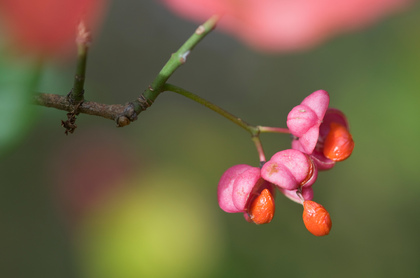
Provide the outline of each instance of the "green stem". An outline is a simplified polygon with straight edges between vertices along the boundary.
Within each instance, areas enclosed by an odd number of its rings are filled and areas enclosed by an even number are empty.
[[[214,16],[197,28],[193,35],[179,48],[177,52],[173,53],[171,57],[168,62],[167,62],[151,85],[152,89],[159,91],[160,88],[165,84],[169,77],[173,74],[176,69],[186,62],[187,57],[196,45],[209,33],[214,29],[217,22],[219,18],[218,16]]]
[[[282,133],[289,134],[291,133],[289,129],[285,128],[273,127],[261,126],[257,126],[259,129],[261,133]]]
[[[260,162],[265,162],[266,159],[265,156],[261,141],[259,137],[260,131],[259,126],[253,126],[216,105],[202,98],[201,97],[179,87],[171,84],[167,83],[162,87],[163,91],[169,91],[174,92],[190,99],[210,109],[229,120],[236,124],[250,133],[258,153]]]
[[[85,78],[87,57],[88,47],[90,43],[90,35],[89,31],[87,31],[85,26],[83,22],[80,22],[77,32],[77,36],[76,40],[78,53],[77,63],[73,86],[72,90],[68,96],[70,101],[75,104],[78,104],[84,101],[84,84]]]
[[[261,163],[265,162],[266,160],[264,151],[262,145],[261,141],[258,135],[257,136],[253,136],[252,139],[254,143],[256,148],[259,155],[259,159]]]
[[[141,112],[148,108],[155,100],[160,93],[164,91],[163,87],[169,78],[180,66],[186,62],[187,57],[196,45],[208,34],[214,29],[219,19],[219,16],[213,16],[208,20],[197,28],[193,35],[174,53],[172,54],[170,58],[161,70],[157,76],[151,84],[146,90],[139,98],[132,102],[134,111],[133,115],[127,115],[131,120],[135,120],[136,116]]]
[[[166,83],[162,88],[165,91],[171,91],[184,96],[194,101],[203,105],[217,113],[236,124],[250,133],[253,137],[257,137],[259,135],[259,131],[258,127],[253,126],[247,123],[240,118],[237,117],[216,105],[184,89],[174,85]]]

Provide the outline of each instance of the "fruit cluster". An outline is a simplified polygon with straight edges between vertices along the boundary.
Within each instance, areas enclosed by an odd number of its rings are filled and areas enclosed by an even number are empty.
[[[306,227],[311,233],[317,236],[327,235],[330,231],[332,223],[328,212],[323,206],[313,201],[313,191],[312,186],[315,182],[319,171],[331,169],[338,162],[347,159],[353,151],[354,144],[345,115],[338,109],[328,108],[329,102],[329,96],[327,92],[319,89],[304,99],[301,104],[293,108],[288,115],[287,120],[288,129],[293,137],[291,149],[283,150],[273,155],[270,160],[261,162],[261,168],[243,164],[230,167],[222,176],[218,185],[218,199],[220,208],[229,213],[243,213],[246,220],[257,224],[269,223],[272,219],[275,211],[275,198],[276,188],[280,190],[285,196],[294,201],[303,205],[303,220]]]

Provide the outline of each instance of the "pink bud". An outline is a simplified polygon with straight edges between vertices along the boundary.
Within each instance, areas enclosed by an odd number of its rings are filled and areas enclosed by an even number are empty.
[[[289,149],[276,153],[269,161],[265,163],[261,170],[261,174],[262,178],[269,182],[274,184],[281,188],[288,190],[296,189],[303,186],[304,187],[311,186],[315,181],[317,177],[317,170],[309,155],[297,150]]]
[[[319,90],[314,92],[304,99],[301,104],[293,108],[288,115],[287,120],[287,125],[290,131],[294,136],[298,137],[304,152],[308,154],[311,154],[317,143],[319,134],[319,129],[329,104],[329,96],[327,92],[323,90]]]

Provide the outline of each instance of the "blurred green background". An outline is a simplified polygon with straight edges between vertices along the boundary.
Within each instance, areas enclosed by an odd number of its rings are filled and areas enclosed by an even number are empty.
[[[276,215],[269,225],[258,226],[247,223],[240,214],[226,214],[218,207],[216,193],[218,181],[224,170],[235,164],[259,165],[257,153],[247,133],[211,111],[181,96],[168,92],[160,96],[153,106],[128,127],[116,128],[112,121],[81,114],[77,120],[78,127],[74,134],[65,136],[59,120],[66,120],[65,112],[38,106],[31,113],[32,125],[0,159],[0,277],[120,277],[415,277],[420,277],[419,165],[420,147],[420,9],[417,4],[408,11],[389,17],[364,31],[337,36],[316,49],[301,53],[272,55],[255,52],[223,33],[215,31],[196,47],[185,64],[171,77],[170,82],[200,95],[252,124],[284,127],[289,110],[316,89],[326,89],[331,95],[331,106],[342,109],[349,119],[356,147],[350,159],[337,165],[332,171],[320,173],[314,188],[316,200],[329,210],[334,224],[330,236],[319,238],[312,236],[305,228],[301,219],[302,207],[278,194],[276,201]],[[134,99],[149,85],[169,57],[194,31],[197,25],[176,17],[155,1],[126,1],[112,1],[104,25],[96,36],[88,58],[86,99],[105,103],[124,103]],[[75,63],[51,62],[43,74],[39,92],[66,94],[71,89]],[[262,139],[267,157],[291,145],[288,135],[263,134]],[[0,125],[11,122],[3,116]]]

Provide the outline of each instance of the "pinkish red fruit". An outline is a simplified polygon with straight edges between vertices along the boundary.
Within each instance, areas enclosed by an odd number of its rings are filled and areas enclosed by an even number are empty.
[[[261,170],[261,177],[267,181],[281,188],[288,190],[293,190],[302,186],[305,187],[311,186],[316,180],[317,176],[317,170],[308,154],[306,154],[297,150],[289,149],[278,152],[271,157],[271,159],[264,164]]]
[[[313,152],[319,137],[319,128],[323,121],[324,116],[328,108],[330,98],[328,92],[322,90],[318,90],[309,95],[302,101],[300,105],[294,107],[289,113],[287,119],[287,125],[292,135],[298,137],[301,148],[305,153],[310,154]]]

